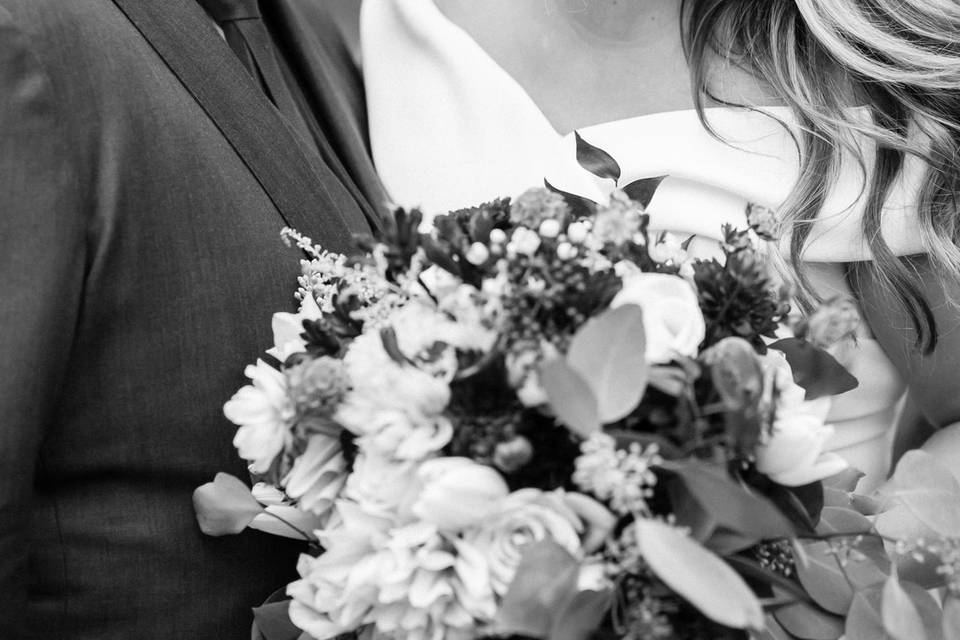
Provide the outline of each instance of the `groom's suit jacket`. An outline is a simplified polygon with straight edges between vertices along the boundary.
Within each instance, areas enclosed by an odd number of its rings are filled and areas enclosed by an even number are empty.
[[[191,503],[191,491],[222,469],[244,478],[245,468],[230,443],[236,428],[223,418],[221,406],[244,381],[242,369],[271,344],[270,319],[272,312],[292,309],[299,256],[280,242],[279,229],[290,224],[332,249],[345,249],[352,233],[370,230],[373,208],[368,198],[375,182],[363,147],[357,74],[315,0],[281,0],[298,22],[294,70],[316,86],[305,89],[340,158],[325,160],[297,139],[193,0],[0,0],[0,539],[0,638],[40,637],[55,640],[248,639],[252,608],[292,578],[300,545],[254,532],[214,540],[199,533]]]

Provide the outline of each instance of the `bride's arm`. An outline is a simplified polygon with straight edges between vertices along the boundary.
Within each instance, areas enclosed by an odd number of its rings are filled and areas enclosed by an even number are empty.
[[[960,305],[960,282],[943,282],[943,276],[934,270],[926,257],[910,258],[910,266],[918,271],[925,284],[924,291],[936,321],[938,340],[932,353],[925,353],[916,343],[916,335],[908,314],[894,295],[879,285],[865,268],[855,268],[854,279],[861,296],[865,317],[876,338],[907,381],[913,406],[928,423],[938,430],[922,447],[938,455],[948,457],[954,462],[960,462]],[[913,433],[901,434],[903,441],[910,441]],[[913,424],[923,424],[915,420]]]

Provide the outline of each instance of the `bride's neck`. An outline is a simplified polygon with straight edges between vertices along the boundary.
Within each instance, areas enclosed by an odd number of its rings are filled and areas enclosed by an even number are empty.
[[[605,42],[611,44],[630,44],[637,43],[647,38],[652,29],[676,27],[679,19],[679,0],[675,1],[654,0],[653,2],[639,2],[635,0],[544,0],[548,12],[558,15],[582,36],[592,41]]]

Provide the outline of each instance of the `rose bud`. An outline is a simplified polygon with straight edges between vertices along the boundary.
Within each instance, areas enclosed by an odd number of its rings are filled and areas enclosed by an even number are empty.
[[[505,473],[512,473],[523,467],[532,459],[533,453],[533,449],[531,444],[528,439],[522,436],[517,436],[508,441],[497,444],[493,456],[493,464],[499,469]]]
[[[428,460],[421,465],[418,476],[423,487],[412,508],[413,513],[422,520],[433,524],[444,531],[460,531],[480,522],[496,509],[500,501],[508,495],[509,489],[499,472],[488,466],[482,465],[464,457],[446,457]]]
[[[860,314],[855,304],[851,299],[844,297],[837,297],[828,301],[818,308],[806,321],[803,330],[806,339],[814,345],[824,349],[829,348],[847,338],[854,336],[860,323]]]
[[[762,365],[753,348],[746,340],[738,337],[729,337],[722,340],[708,350],[705,356],[707,363],[710,367],[713,382],[725,405],[730,410],[736,411],[745,409],[758,401],[762,395],[764,384],[764,375]]]

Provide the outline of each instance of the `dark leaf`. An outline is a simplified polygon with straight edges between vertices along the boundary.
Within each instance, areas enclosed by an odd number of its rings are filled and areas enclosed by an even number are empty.
[[[297,640],[303,632],[291,622],[288,614],[290,601],[285,601],[269,603],[253,609],[256,629],[263,640]]]
[[[826,351],[798,338],[786,338],[770,344],[769,348],[782,351],[791,367],[796,384],[805,389],[807,400],[814,400],[821,397],[838,395],[857,388],[859,382],[835,358]]]
[[[647,178],[634,181],[622,188],[630,199],[641,204],[645,208],[649,205],[659,186],[666,176],[659,176],[657,177]]]
[[[823,503],[822,486],[818,483],[796,487],[787,487],[771,483],[769,487],[765,488],[764,493],[794,525],[798,531],[805,533],[814,533]]]
[[[384,349],[391,359],[398,364],[403,365],[412,364],[410,360],[404,355],[400,349],[398,339],[395,331],[393,327],[385,327],[380,330],[381,339]]]
[[[754,582],[769,585],[774,591],[790,597],[795,601],[813,602],[807,594],[798,583],[772,570],[765,568],[754,560],[738,555],[733,555],[726,558],[727,562],[743,576]]]
[[[560,194],[566,202],[574,218],[584,218],[593,216],[596,210],[596,203],[588,199],[562,190],[555,187],[546,180],[544,180],[544,186],[551,191]]]
[[[601,178],[612,179],[615,183],[619,180],[621,173],[620,166],[613,157],[601,149],[592,145],[583,139],[578,132],[574,132],[576,143],[576,157],[579,164],[589,172]]]

